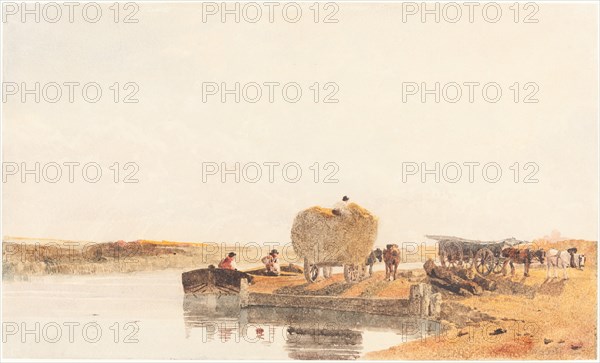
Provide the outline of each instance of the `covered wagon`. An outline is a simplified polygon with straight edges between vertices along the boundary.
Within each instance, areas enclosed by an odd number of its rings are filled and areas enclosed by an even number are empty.
[[[291,240],[294,249],[299,256],[304,259],[304,273],[307,281],[312,282],[316,281],[321,271],[325,278],[330,277],[332,266],[343,266],[346,282],[356,282],[363,278],[366,274],[365,260],[372,250],[377,236],[378,218],[365,209],[355,203],[349,203],[342,213],[336,213],[331,209],[319,207],[314,207],[301,211],[295,218],[291,231]]]

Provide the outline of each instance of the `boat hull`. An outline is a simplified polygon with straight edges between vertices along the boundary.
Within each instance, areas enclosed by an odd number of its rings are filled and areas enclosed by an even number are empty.
[[[249,284],[253,280],[252,276],[243,272],[235,270],[229,270],[213,268],[205,268],[182,273],[182,283],[185,294],[214,294],[218,295],[227,294],[240,294],[241,279],[246,279]]]

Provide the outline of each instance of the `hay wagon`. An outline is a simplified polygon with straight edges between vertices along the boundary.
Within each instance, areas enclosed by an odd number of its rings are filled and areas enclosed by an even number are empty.
[[[358,282],[367,276],[365,260],[373,249],[377,234],[378,219],[368,211],[354,203],[350,203],[345,212],[340,215],[333,214],[331,209],[316,207],[310,208],[298,213],[294,221],[291,232],[292,245],[298,256],[304,260],[304,274],[307,282],[315,282],[321,274],[325,278],[331,277],[333,267],[339,266],[343,267],[345,280],[350,283]]]
[[[502,272],[505,258],[502,257],[502,250],[505,248],[515,246],[526,242],[511,238],[498,241],[486,241],[470,240],[456,237],[427,235],[426,237],[439,241],[439,258],[443,267],[448,268],[465,268],[469,269],[473,267],[481,276],[486,276],[493,272],[497,274]]]

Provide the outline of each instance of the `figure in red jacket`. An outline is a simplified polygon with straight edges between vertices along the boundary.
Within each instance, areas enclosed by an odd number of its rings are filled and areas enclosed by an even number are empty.
[[[218,267],[222,269],[237,270],[236,265],[235,256],[237,255],[233,252],[231,252],[219,263]]]

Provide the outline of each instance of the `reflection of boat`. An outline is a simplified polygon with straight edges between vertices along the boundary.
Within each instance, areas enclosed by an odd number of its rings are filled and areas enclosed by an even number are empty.
[[[186,294],[183,301],[184,319],[186,330],[186,337],[189,337],[193,328],[215,328],[215,324],[222,323],[229,325],[234,324],[241,320],[240,315],[241,310],[240,305],[240,297],[236,294],[226,294],[222,295],[216,294]]]
[[[241,311],[240,304],[240,300],[239,296],[231,294],[224,295],[208,294],[185,294],[183,304],[185,324],[194,327],[196,322],[201,321],[220,319],[231,320],[238,320]]]
[[[238,294],[243,280],[249,283],[253,280],[253,277],[241,271],[211,268],[205,268],[182,273],[182,282],[185,293],[212,294]]]

